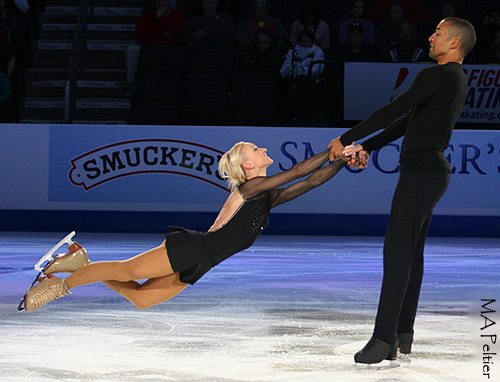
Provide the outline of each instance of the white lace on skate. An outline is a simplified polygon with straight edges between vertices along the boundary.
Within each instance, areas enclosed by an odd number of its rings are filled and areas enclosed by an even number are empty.
[[[54,276],[46,276],[48,277],[43,277],[37,285],[33,287],[27,292],[25,300],[25,309],[28,311],[32,311],[57,299],[66,295],[71,294],[66,285],[64,280]]]

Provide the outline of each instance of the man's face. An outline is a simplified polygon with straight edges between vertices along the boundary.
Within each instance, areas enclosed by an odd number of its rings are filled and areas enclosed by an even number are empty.
[[[442,20],[438,25],[434,33],[429,38],[430,45],[429,56],[437,61],[440,56],[447,55],[450,50],[450,45],[453,39],[449,36],[450,30],[450,26],[448,21]]]
[[[363,1],[357,1],[353,3],[352,10],[352,16],[359,18],[360,18],[364,15],[364,11],[365,9]]]
[[[259,21],[264,21],[267,19],[268,11],[267,6],[266,6],[263,4],[254,4],[253,9],[255,18]]]

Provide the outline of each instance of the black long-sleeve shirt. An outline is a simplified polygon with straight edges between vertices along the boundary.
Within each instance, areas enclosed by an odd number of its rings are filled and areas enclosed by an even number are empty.
[[[378,109],[363,121],[342,135],[340,139],[343,146],[347,145],[380,129],[385,128],[382,132],[362,143],[364,149],[369,152],[379,148],[399,138],[404,135],[401,150],[400,164],[402,168],[432,169],[449,171],[449,165],[445,159],[443,153],[448,147],[452,131],[465,103],[467,89],[466,82],[466,77],[460,64],[452,62],[442,65],[434,65],[421,70],[410,87],[390,103]],[[409,110],[407,114],[401,115]]]

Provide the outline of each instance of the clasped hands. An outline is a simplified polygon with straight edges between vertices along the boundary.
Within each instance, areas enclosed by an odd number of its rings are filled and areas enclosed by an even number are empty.
[[[347,160],[347,164],[352,167],[362,169],[366,168],[368,164],[369,158],[369,153],[363,149],[363,145],[355,145],[355,141],[350,145],[344,147],[340,141],[340,136],[329,143],[328,148],[330,149],[329,160],[332,161],[338,159]]]

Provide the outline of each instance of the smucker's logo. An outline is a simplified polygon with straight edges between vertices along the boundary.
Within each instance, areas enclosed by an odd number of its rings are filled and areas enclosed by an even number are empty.
[[[71,160],[72,168],[69,174],[70,181],[77,186],[81,186],[87,190],[112,180],[131,175],[149,173],[163,173],[183,175],[201,180],[228,191],[225,181],[221,177],[217,169],[219,161],[224,152],[201,144],[184,141],[167,139],[141,139],[121,142],[98,148]]]

